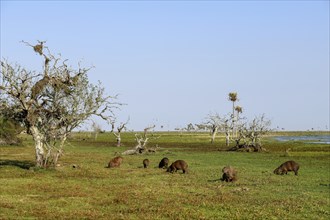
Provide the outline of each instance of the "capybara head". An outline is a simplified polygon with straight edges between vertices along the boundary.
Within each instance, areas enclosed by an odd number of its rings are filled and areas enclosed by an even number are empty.
[[[160,161],[159,166],[159,168],[168,168],[169,160],[167,157],[165,157]]]
[[[120,167],[121,164],[123,160],[124,159],[120,156],[118,156],[114,158],[109,161],[108,166],[107,168],[118,167]]]
[[[182,170],[184,174],[185,173],[188,172],[188,164],[183,160],[178,160],[174,162],[168,167],[167,172],[168,172],[172,173],[177,171],[178,170]]]
[[[146,169],[149,165],[149,159],[144,159],[143,162],[144,169],[145,167]]]
[[[223,168],[222,171],[223,175],[222,173],[222,179],[221,179],[222,181],[231,182],[235,182],[237,179],[237,172],[234,168],[230,166],[227,166]]]
[[[294,175],[298,175],[299,165],[299,164],[294,161],[286,161],[286,162],[282,164],[272,172],[274,172],[274,174],[281,175],[286,174],[290,171],[292,171],[296,174]]]

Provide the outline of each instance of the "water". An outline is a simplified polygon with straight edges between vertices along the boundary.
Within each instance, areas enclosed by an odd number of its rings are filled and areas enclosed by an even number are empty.
[[[323,144],[330,144],[330,135],[313,135],[309,136],[280,136],[274,137],[275,140],[282,141],[300,141],[308,143]]]

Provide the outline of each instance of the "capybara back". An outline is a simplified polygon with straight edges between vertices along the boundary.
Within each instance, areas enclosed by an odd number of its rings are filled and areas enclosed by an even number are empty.
[[[171,172],[172,173],[177,171],[178,170],[182,170],[184,174],[185,173],[188,171],[188,164],[183,160],[178,160],[174,162],[168,167],[167,172]]]
[[[159,168],[168,168],[169,160],[167,157],[165,157],[160,161],[159,166]]]
[[[281,175],[286,174],[290,171],[292,171],[296,174],[294,175],[298,175],[299,165],[299,164],[294,161],[286,161],[286,162],[282,164],[277,168],[274,170],[274,174]]]
[[[144,158],[143,163],[144,168],[147,168],[149,165],[149,161],[150,163],[149,159],[145,159]]]
[[[221,179],[222,181],[231,182],[235,182],[237,179],[237,172],[234,168],[230,166],[227,166],[223,168],[222,171],[223,175],[222,173],[222,179]]]
[[[121,164],[123,160],[124,159],[120,156],[118,156],[110,160],[110,162],[108,164],[108,168],[116,167],[120,167]]]

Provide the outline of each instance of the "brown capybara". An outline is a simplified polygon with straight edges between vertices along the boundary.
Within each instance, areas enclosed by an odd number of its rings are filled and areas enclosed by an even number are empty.
[[[178,160],[174,162],[168,167],[167,172],[168,172],[172,173],[177,171],[178,170],[182,170],[184,174],[185,173],[188,172],[188,165],[185,161],[181,160]]]
[[[287,174],[288,171],[292,171],[296,174],[294,175],[298,175],[299,165],[299,164],[294,161],[288,161],[282,164],[277,168],[274,170],[274,174],[280,175]]]
[[[123,157],[119,156],[118,156],[114,158],[109,161],[107,168],[117,167],[121,167],[120,166],[123,160]]]
[[[237,181],[237,172],[234,168],[230,166],[227,166],[222,169],[222,174],[223,172],[222,179],[220,180],[228,182],[233,182]]]
[[[143,162],[144,169],[145,167],[146,169],[149,165],[149,160],[148,159],[144,159]]]
[[[167,169],[168,168],[169,160],[167,157],[165,157],[160,161],[159,166],[159,168],[166,168]]]

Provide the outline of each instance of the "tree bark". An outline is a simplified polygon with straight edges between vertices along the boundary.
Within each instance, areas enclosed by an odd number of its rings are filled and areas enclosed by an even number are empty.
[[[216,135],[218,130],[218,127],[216,127],[212,129],[212,134],[211,143],[213,144],[215,140]]]
[[[228,147],[230,143],[230,135],[229,131],[227,132],[226,130],[226,146]]]
[[[44,164],[45,158],[45,153],[43,145],[43,136],[39,130],[35,126],[31,126],[30,129],[32,135],[35,142],[36,160],[36,166],[39,167],[43,167],[46,165]]]
[[[117,137],[116,142],[117,140],[117,145],[115,146],[120,147],[121,145],[121,139],[120,135],[118,136]]]

